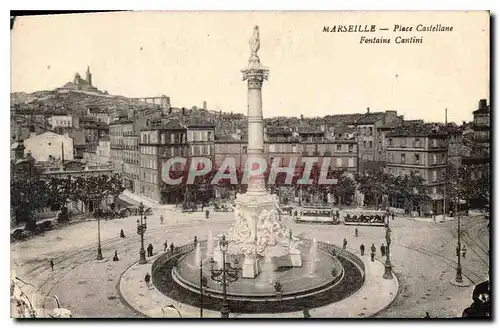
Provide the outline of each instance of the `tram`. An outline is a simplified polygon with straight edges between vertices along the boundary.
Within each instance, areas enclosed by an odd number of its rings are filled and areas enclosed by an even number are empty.
[[[303,206],[296,209],[294,213],[295,218],[295,222],[300,223],[312,223],[335,224],[339,224],[339,219],[336,215],[336,210],[328,206],[316,205],[318,206]]]
[[[346,211],[345,210],[343,220],[345,225],[375,226],[385,226],[387,218],[387,212],[380,210],[367,210],[358,209],[354,210]]]

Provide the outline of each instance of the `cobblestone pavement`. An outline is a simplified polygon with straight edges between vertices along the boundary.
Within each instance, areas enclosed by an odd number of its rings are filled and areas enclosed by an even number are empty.
[[[140,239],[136,232],[136,217],[101,222],[101,236],[103,254],[107,262],[96,262],[97,222],[91,221],[72,225],[23,242],[11,244],[11,255],[12,267],[20,278],[37,287],[24,286],[28,294],[37,290],[37,304],[53,308],[52,294],[58,295],[63,307],[71,309],[76,317],[135,317],[139,315],[122,304],[118,297],[116,287],[121,273],[138,258]],[[459,288],[448,283],[454,278],[457,259],[455,255],[456,239],[456,221],[436,223],[397,218],[391,222],[392,232],[391,259],[400,283],[400,293],[391,307],[379,314],[378,317],[422,317],[427,311],[434,317],[453,317],[459,315],[463,309],[471,303],[472,286]],[[178,245],[191,242],[196,235],[201,240],[207,237],[209,228],[214,234],[228,231],[233,220],[232,213],[212,213],[208,221],[201,212],[188,214],[162,210],[166,220],[161,226],[158,211],[148,218],[148,229],[145,236],[145,246],[152,242],[155,254],[160,251],[165,240]],[[297,224],[290,218],[284,217],[294,234],[331,242],[341,245],[344,238],[348,239],[348,248],[359,254],[359,244],[364,243],[367,249],[374,243],[380,250],[380,245],[385,242],[385,229],[381,227],[358,227],[359,237],[354,236],[355,226],[333,225]],[[467,247],[467,256],[462,261],[464,278],[476,283],[484,280],[488,269],[489,231],[486,226],[487,222],[481,217],[462,219],[462,237]],[[110,261],[116,249],[120,258],[119,262]],[[55,271],[51,271],[49,265],[50,258],[55,261]],[[126,238],[119,238],[120,229],[124,230]],[[382,260],[378,252],[377,257]]]

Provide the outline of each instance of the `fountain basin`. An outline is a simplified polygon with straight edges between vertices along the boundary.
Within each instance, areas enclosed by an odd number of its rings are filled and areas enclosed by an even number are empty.
[[[282,295],[282,299],[306,296],[323,291],[334,286],[344,275],[340,274],[335,278],[331,276],[331,270],[334,266],[338,272],[343,272],[343,268],[339,260],[324,251],[318,251],[316,261],[322,265],[317,265],[317,274],[313,276],[309,276],[308,265],[299,268],[289,267],[280,267],[275,270],[273,274],[275,278],[272,284],[269,281],[269,277],[265,272],[261,272],[255,279],[245,279],[241,277],[241,271],[239,280],[230,283],[227,287],[227,295],[228,299],[240,300],[260,300],[269,298],[274,300],[276,295],[273,283],[279,280],[283,286]],[[179,258],[177,266],[172,269],[172,274],[174,281],[183,287],[199,294],[199,269],[191,265],[194,254],[190,252]],[[210,297],[222,298],[222,284],[210,279],[209,263],[209,259],[205,259],[203,265],[203,273],[208,279],[208,286],[204,289]],[[266,265],[262,257],[259,261],[259,267],[264,268]],[[242,264],[243,257],[237,258]],[[274,259],[273,263],[277,266],[278,262]],[[310,259],[305,259],[306,264]]]

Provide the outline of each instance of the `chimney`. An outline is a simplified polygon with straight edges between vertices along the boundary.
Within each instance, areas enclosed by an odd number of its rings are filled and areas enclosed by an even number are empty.
[[[207,102],[205,101],[203,101],[203,110],[206,111],[207,111]]]
[[[479,107],[478,107],[479,109],[484,108],[487,106],[487,99],[480,99],[479,103]]]
[[[367,112],[365,113],[369,114],[370,112],[370,107],[368,107],[366,108]]]

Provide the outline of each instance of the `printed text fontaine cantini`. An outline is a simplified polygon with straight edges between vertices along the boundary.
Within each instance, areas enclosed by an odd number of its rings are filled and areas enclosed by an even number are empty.
[[[454,27],[437,24],[425,24],[407,25],[397,24],[385,26],[380,26],[367,24],[365,25],[341,25],[323,26],[323,32],[332,33],[385,33],[398,33],[398,36],[368,36],[366,35],[360,36],[359,43],[362,44],[389,44],[393,43],[400,44],[416,44],[423,43],[424,35],[412,36],[407,34],[414,33],[443,32],[452,32]]]

